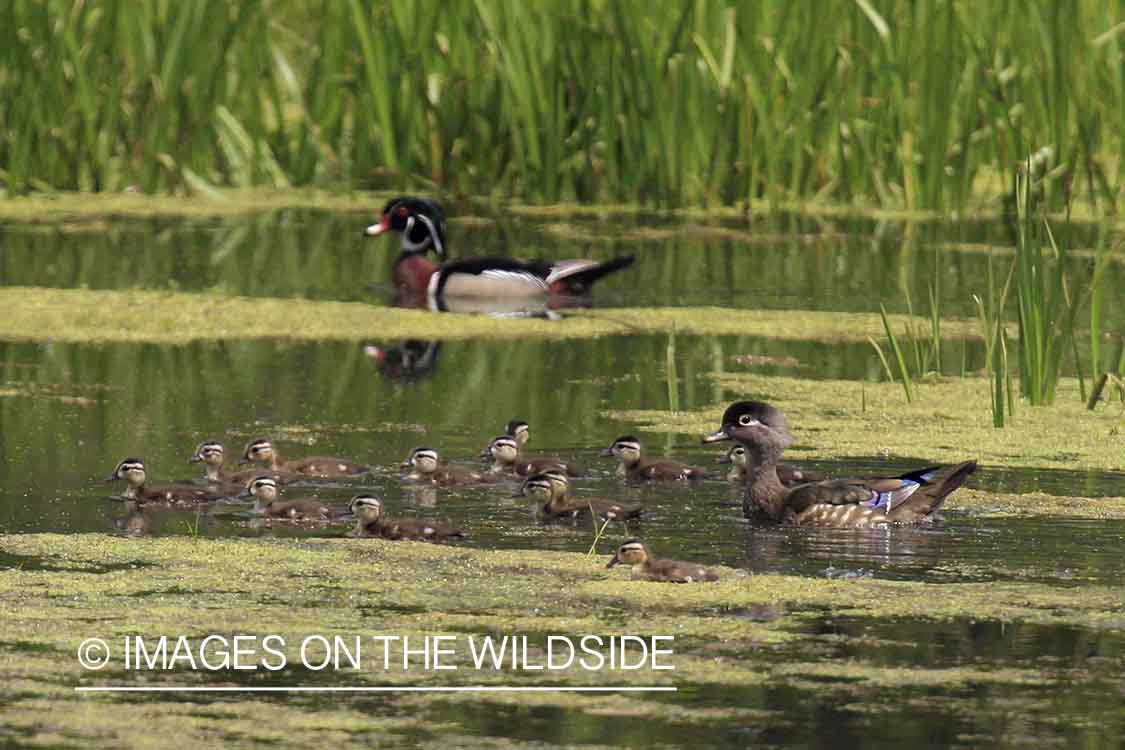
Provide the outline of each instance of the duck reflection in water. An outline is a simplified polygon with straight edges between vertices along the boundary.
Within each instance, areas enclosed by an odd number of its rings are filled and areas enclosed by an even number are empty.
[[[428,379],[434,374],[442,342],[408,339],[399,343],[384,347],[373,345],[364,345],[364,354],[374,363],[380,374],[390,381],[406,383],[418,382]]]
[[[113,525],[119,535],[130,537],[143,537],[151,535],[151,515],[142,504],[134,500],[125,500],[125,514],[113,519]]]
[[[916,574],[941,566],[947,553],[948,536],[943,528],[936,526],[887,526],[852,529],[840,529],[820,527],[788,527],[752,521],[744,526],[743,553],[747,569],[756,572],[794,572],[794,561],[817,561],[817,567],[807,572],[837,573],[831,577],[847,577],[847,571],[859,572],[883,569],[893,572],[891,577],[899,577],[908,572]]]

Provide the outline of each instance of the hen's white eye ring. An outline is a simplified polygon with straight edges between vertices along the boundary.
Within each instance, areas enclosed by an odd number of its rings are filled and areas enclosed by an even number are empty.
[[[757,422],[749,415],[745,414],[740,416],[738,421],[741,426],[749,426],[755,422]]]

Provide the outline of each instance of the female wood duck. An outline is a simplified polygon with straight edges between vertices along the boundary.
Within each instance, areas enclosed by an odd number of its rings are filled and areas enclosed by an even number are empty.
[[[742,401],[731,405],[724,413],[719,431],[702,438],[705,443],[732,439],[746,447],[748,455],[747,495],[744,508],[761,512],[776,521],[844,528],[880,525],[915,523],[929,519],[948,495],[963,484],[978,466],[974,460],[954,465],[928,467],[890,478],[832,480],[802,484],[792,488],[785,487],[778,475],[777,465],[791,441],[787,420],[781,411],[764,402]]]
[[[270,475],[280,484],[284,484],[302,476],[291,472],[272,472],[254,468],[228,474],[224,469],[225,457],[225,449],[222,443],[209,439],[199,444],[192,456],[188,458],[188,463],[202,463],[204,468],[204,480],[209,484],[221,488],[232,495],[238,495],[249,480],[259,476]]]
[[[572,477],[584,476],[585,470],[577,464],[553,457],[528,457],[523,455],[517,438],[506,435],[494,437],[482,452],[481,459],[491,462],[491,472],[496,473],[515,473],[521,476],[542,472],[552,469],[559,470]]]
[[[532,500],[535,504],[537,517],[542,521],[567,520],[580,520],[595,517],[603,521],[616,520],[624,521],[640,517],[643,511],[640,505],[624,505],[616,503],[570,499],[568,495],[569,491],[569,481],[566,475],[559,471],[547,471],[527,477],[521,485],[520,495]]]
[[[147,472],[144,461],[139,458],[126,458],[119,462],[112,473],[105,481],[110,482],[124,479],[128,484],[120,496],[124,499],[142,504],[153,503],[176,505],[191,505],[216,501],[233,494],[216,487],[186,484],[147,485]]]
[[[362,537],[380,537],[391,540],[407,540],[440,541],[465,538],[463,532],[447,525],[414,518],[395,520],[387,519],[383,514],[383,506],[381,500],[369,495],[358,495],[350,501],[349,508],[357,519],[357,525],[350,535]]]
[[[644,543],[634,538],[621,544],[606,568],[611,568],[619,564],[631,565],[631,576],[633,580],[643,580],[661,582],[686,583],[718,581],[718,575],[699,564],[666,559],[655,559]]]
[[[264,475],[250,480],[247,484],[244,493],[239,497],[252,497],[256,501],[251,512],[270,518],[309,521],[329,521],[330,513],[328,507],[316,500],[310,499],[288,500],[280,500],[278,484],[273,477]]]
[[[489,479],[481,473],[466,468],[442,465],[437,450],[422,446],[413,449],[407,459],[402,462],[402,468],[411,470],[405,479],[409,481],[447,486],[481,483]]]
[[[728,481],[740,484],[745,484],[747,477],[748,456],[745,446],[736,443],[724,454],[717,459],[718,463],[732,465],[727,475]],[[793,465],[781,463],[776,466],[779,479],[785,486],[790,487],[809,482],[816,482],[823,481],[826,477],[818,473],[808,472]]]
[[[444,211],[435,201],[410,196],[400,196],[387,202],[383,209],[380,222],[365,229],[366,236],[375,236],[394,231],[402,234],[401,251],[392,269],[392,281],[397,288],[425,297],[425,304],[432,309],[445,310],[445,298],[541,298],[553,296],[580,296],[588,294],[593,283],[604,276],[631,265],[634,260],[632,256],[618,257],[606,262],[588,260],[524,261],[501,257],[477,257],[447,261]],[[425,256],[432,249],[441,265],[430,262]]]
[[[264,438],[259,438],[249,442],[246,446],[240,464],[252,463],[274,472],[293,473],[310,477],[326,478],[359,475],[369,471],[369,467],[342,458],[317,456],[285,461],[271,441]]]
[[[635,480],[684,480],[705,478],[707,474],[703,469],[668,460],[651,461],[646,458],[640,441],[632,435],[624,435],[615,439],[611,445],[600,452],[603,457],[616,457],[620,461],[615,473],[619,477]]]

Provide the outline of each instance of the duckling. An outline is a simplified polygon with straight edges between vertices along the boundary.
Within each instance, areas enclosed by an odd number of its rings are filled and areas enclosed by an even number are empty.
[[[329,520],[330,515],[327,506],[313,499],[282,501],[278,499],[279,491],[277,482],[272,476],[262,475],[249,480],[241,497],[253,497],[255,502],[252,512],[270,518],[319,521]]]
[[[633,580],[681,583],[719,581],[718,575],[699,564],[666,559],[655,559],[646,544],[634,538],[621,544],[606,568],[611,568],[618,564],[627,564],[631,566],[631,576]]]
[[[222,443],[214,440],[208,440],[199,444],[187,462],[192,463],[202,463],[204,468],[204,479],[208,484],[221,487],[223,491],[236,496],[249,480],[258,476],[270,475],[280,483],[291,481],[299,475],[289,473],[264,471],[260,469],[250,469],[230,474],[226,473],[224,466],[225,460],[225,449]]]
[[[391,540],[410,540],[441,541],[451,539],[462,539],[465,535],[461,530],[442,524],[414,518],[391,520],[383,517],[383,506],[381,500],[369,495],[357,495],[350,501],[349,508],[357,518],[357,525],[349,535],[363,537],[380,537]]]
[[[366,473],[369,468],[343,458],[317,456],[285,461],[271,441],[263,438],[257,438],[247,444],[239,464],[253,463],[276,472],[292,472],[311,477],[333,477],[348,476]]]
[[[602,450],[601,455],[605,457],[617,457],[620,462],[615,474],[619,477],[635,480],[676,480],[697,479],[706,477],[707,473],[702,469],[670,460],[651,461],[645,458],[643,449],[639,440],[630,434],[616,438],[610,446]]]
[[[778,476],[777,465],[791,441],[787,419],[781,410],[760,401],[742,401],[732,404],[724,413],[719,430],[702,438],[705,443],[734,440],[746,447],[748,458],[748,478],[743,510],[748,516],[760,512],[777,522],[845,528],[917,523],[929,520],[948,495],[960,487],[978,467],[972,460],[953,465],[925,467],[896,477],[832,480],[802,484],[791,488],[785,486]]]
[[[122,498],[139,503],[157,503],[177,505],[189,505],[216,501],[230,495],[217,488],[185,484],[147,485],[147,471],[143,460],[139,458],[127,458],[120,461],[106,481],[124,480],[128,483],[121,495]]]
[[[424,446],[414,448],[408,457],[402,463],[402,468],[408,468],[412,471],[405,477],[408,481],[429,483],[442,486],[446,486],[479,483],[488,479],[485,475],[465,468],[441,465],[439,455],[436,450]]]
[[[743,445],[736,443],[723,455],[718,458],[717,462],[721,464],[730,464],[731,467],[727,475],[728,481],[744,485],[747,479],[748,469],[748,459],[746,449]],[[820,473],[809,472],[789,464],[777,464],[778,476],[781,482],[789,488],[803,483],[823,481],[826,477]]]
[[[538,473],[552,469],[560,470],[572,477],[581,476],[586,472],[576,464],[551,457],[529,458],[521,454],[518,438],[502,435],[494,438],[482,452],[481,457],[486,461],[492,461],[491,473],[515,473],[521,476]]]
[[[625,521],[640,517],[643,511],[640,505],[625,505],[600,501],[577,500],[569,498],[569,481],[565,474],[554,469],[527,477],[522,484],[519,494],[534,501],[536,505],[536,515],[542,521],[548,521],[568,519],[583,519],[595,517],[604,521],[613,520]]]
[[[530,433],[529,424],[525,421],[517,419],[513,419],[508,422],[505,428],[505,434],[515,439],[521,451],[530,439]]]

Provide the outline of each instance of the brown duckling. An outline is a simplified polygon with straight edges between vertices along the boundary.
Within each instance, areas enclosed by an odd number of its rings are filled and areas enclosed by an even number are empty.
[[[483,474],[466,468],[442,465],[439,454],[434,449],[422,446],[414,448],[406,460],[402,462],[402,467],[411,469],[410,473],[406,475],[405,479],[412,482],[427,483],[444,486],[471,484],[488,481],[490,478]]]
[[[745,446],[736,443],[723,455],[718,458],[718,463],[732,465],[727,475],[728,481],[740,484],[745,484],[747,477],[748,458]],[[778,476],[782,483],[788,487],[792,487],[803,483],[823,481],[826,477],[820,473],[808,472],[793,465],[781,463],[777,465]]]
[[[151,485],[147,484],[147,471],[143,460],[138,458],[127,458],[120,461],[106,481],[124,480],[128,483],[121,495],[122,498],[142,504],[153,503],[176,505],[191,505],[216,501],[231,495],[215,487],[186,484],[171,484]]]
[[[646,458],[640,441],[631,435],[617,437],[609,447],[602,450],[601,455],[605,457],[616,457],[620,461],[615,474],[620,477],[635,480],[683,480],[704,478],[708,474],[702,469],[670,460],[653,461]]]
[[[720,430],[703,438],[704,443],[735,439],[747,449],[748,473],[744,510],[749,514],[760,511],[774,521],[844,528],[915,523],[929,519],[949,494],[962,485],[978,466],[974,460],[954,465],[925,467],[896,477],[884,478],[832,480],[802,484],[791,488],[784,486],[776,469],[784,452],[791,442],[787,419],[780,410],[764,402],[742,401],[731,405],[723,415]]]
[[[357,519],[357,526],[349,533],[353,536],[368,537],[380,537],[391,540],[412,540],[439,541],[464,538],[464,532],[447,525],[415,518],[408,518],[396,520],[387,519],[383,514],[383,506],[381,500],[369,495],[358,495],[350,501],[349,508]]]
[[[684,583],[718,581],[718,575],[699,564],[667,559],[655,559],[644,543],[634,538],[621,544],[606,568],[611,568],[619,564],[631,565],[631,576],[633,580],[642,580],[662,582]]]
[[[250,441],[246,446],[240,464],[252,463],[275,472],[291,472],[310,477],[319,477],[323,478],[358,475],[369,471],[368,467],[342,458],[317,456],[285,461],[271,441],[263,438]]]
[[[280,500],[277,480],[270,476],[264,475],[250,480],[247,484],[245,491],[241,497],[254,497],[255,503],[251,512],[270,518],[304,521],[324,521],[330,519],[330,510],[322,503],[314,499]]]
[[[640,517],[644,507],[637,505],[626,505],[601,501],[578,500],[569,498],[569,480],[563,472],[552,470],[527,477],[522,484],[518,494],[535,501],[537,517],[542,521],[583,519],[595,517],[604,521],[613,520],[625,521]]]
[[[584,469],[576,464],[552,457],[540,457],[532,458],[522,455],[518,438],[503,435],[494,438],[482,452],[482,459],[492,462],[491,469],[492,473],[514,473],[524,476],[553,469],[560,470],[572,477],[584,476]]]
[[[525,421],[517,419],[513,419],[508,422],[505,428],[506,435],[515,439],[519,448],[522,450],[530,440],[530,431],[529,424]]]
[[[203,463],[204,479],[208,484],[221,487],[224,491],[236,495],[242,491],[248,481],[258,476],[270,475],[282,485],[301,476],[290,472],[272,472],[256,468],[230,473],[225,472],[225,449],[222,443],[209,439],[199,444],[192,456],[188,458],[188,463]]]

